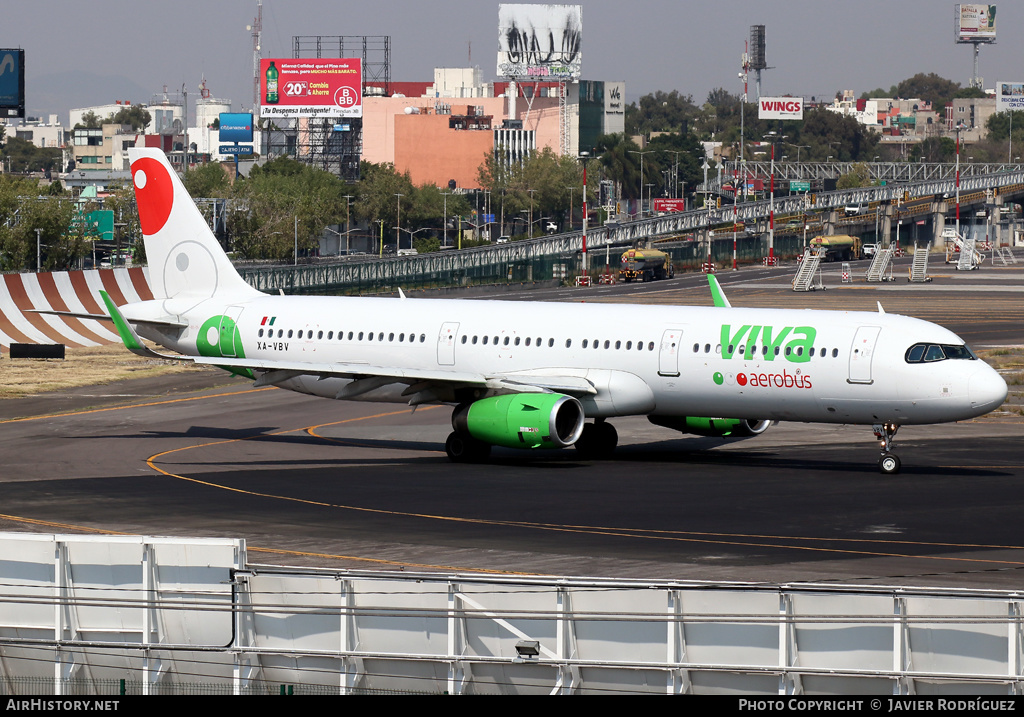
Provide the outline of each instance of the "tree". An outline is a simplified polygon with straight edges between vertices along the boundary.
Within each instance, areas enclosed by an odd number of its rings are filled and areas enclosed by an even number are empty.
[[[188,169],[183,178],[183,183],[186,189],[193,198],[208,197],[225,197],[229,194],[231,186],[229,177],[223,165],[217,162],[211,162]]]
[[[105,124],[131,125],[135,131],[140,131],[150,124],[151,119],[151,115],[145,108],[140,105],[130,105],[122,108],[115,113],[111,114]]]
[[[102,125],[101,119],[96,115],[94,111],[90,110],[82,115],[81,122],[77,123],[74,128],[99,129]]]
[[[858,163],[853,166],[851,171],[839,177],[836,184],[837,189],[848,189],[871,186],[872,182],[868,166],[864,163]]]
[[[684,95],[675,90],[667,93],[659,90],[654,93],[641,97],[638,104],[632,103],[626,107],[625,130],[627,135],[646,134],[662,131],[684,133],[688,131],[690,122],[699,115],[699,111],[693,100],[691,95]]]
[[[228,217],[228,227],[233,243],[233,248],[246,258],[286,260],[293,256],[297,234],[299,251],[315,249],[318,236],[326,225],[336,223],[339,216],[345,216],[344,185],[335,175],[308,166],[287,157],[281,157],[253,169],[248,178],[235,184],[234,197],[239,200]]]

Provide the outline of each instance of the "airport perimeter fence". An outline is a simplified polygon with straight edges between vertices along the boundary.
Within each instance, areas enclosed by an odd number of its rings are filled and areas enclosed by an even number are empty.
[[[0,694],[9,695],[96,696],[186,694],[666,694],[890,695],[1024,694],[1024,594],[1010,590],[644,580],[283,567],[248,563],[244,539],[0,533]]]
[[[548,255],[538,255],[530,251],[492,247],[489,251],[476,249],[466,253],[440,252],[426,255],[354,261],[296,267],[237,267],[245,280],[262,291],[273,293],[281,291],[291,294],[366,294],[457,286],[557,282],[572,285],[584,269],[580,250]],[[707,243],[694,241],[660,243],[657,248],[669,255],[676,271],[699,271],[707,259]],[[621,254],[629,247],[615,246],[594,248],[588,252],[589,275],[595,279],[609,267],[611,272],[618,274]],[[754,236],[738,236],[736,240],[736,259],[741,264],[759,263],[768,253],[766,239]],[[712,262],[721,268],[731,267],[733,259],[733,237],[719,235],[712,242]],[[776,236],[775,255],[790,258],[802,253],[803,238],[794,236]]]

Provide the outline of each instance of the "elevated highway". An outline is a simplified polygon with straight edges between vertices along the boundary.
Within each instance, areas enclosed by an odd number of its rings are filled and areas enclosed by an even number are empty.
[[[517,242],[409,257],[398,257],[356,262],[275,267],[239,267],[240,272],[249,283],[263,291],[312,291],[349,286],[395,286],[422,282],[425,276],[446,283],[485,268],[502,273],[500,268],[553,257],[563,257],[574,266],[585,241],[582,232],[577,231]],[[901,209],[894,206],[890,219],[914,216],[918,213],[942,213],[951,211],[956,188],[956,179],[936,170],[936,176],[906,183],[815,193],[811,207],[803,194],[774,198],[775,217],[836,209],[834,223],[841,224],[859,221],[841,218],[842,208],[853,205],[862,206],[907,204]],[[764,199],[735,205],[675,213],[589,229],[586,236],[587,251],[596,252],[612,246],[623,247],[674,236],[690,238],[719,226],[730,233],[733,221],[766,232],[771,201]],[[1024,195],[1024,166],[1007,165],[1008,171],[960,177],[961,206],[985,203],[990,195],[1004,198]]]

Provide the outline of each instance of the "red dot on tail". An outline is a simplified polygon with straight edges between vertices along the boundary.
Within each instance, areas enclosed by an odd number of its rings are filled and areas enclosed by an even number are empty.
[[[153,235],[161,230],[169,217],[173,204],[173,185],[167,171],[161,163],[151,158],[141,158],[132,164],[131,169],[138,207],[140,224],[144,234]]]

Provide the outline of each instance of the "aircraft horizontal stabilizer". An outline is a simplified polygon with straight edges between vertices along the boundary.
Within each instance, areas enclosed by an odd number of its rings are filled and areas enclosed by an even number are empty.
[[[147,357],[172,360],[193,359],[193,357],[163,354],[154,351],[148,348],[114,303],[106,291],[100,290],[99,293],[109,313],[109,320],[113,321],[116,329],[123,343],[128,350],[138,355]]]

